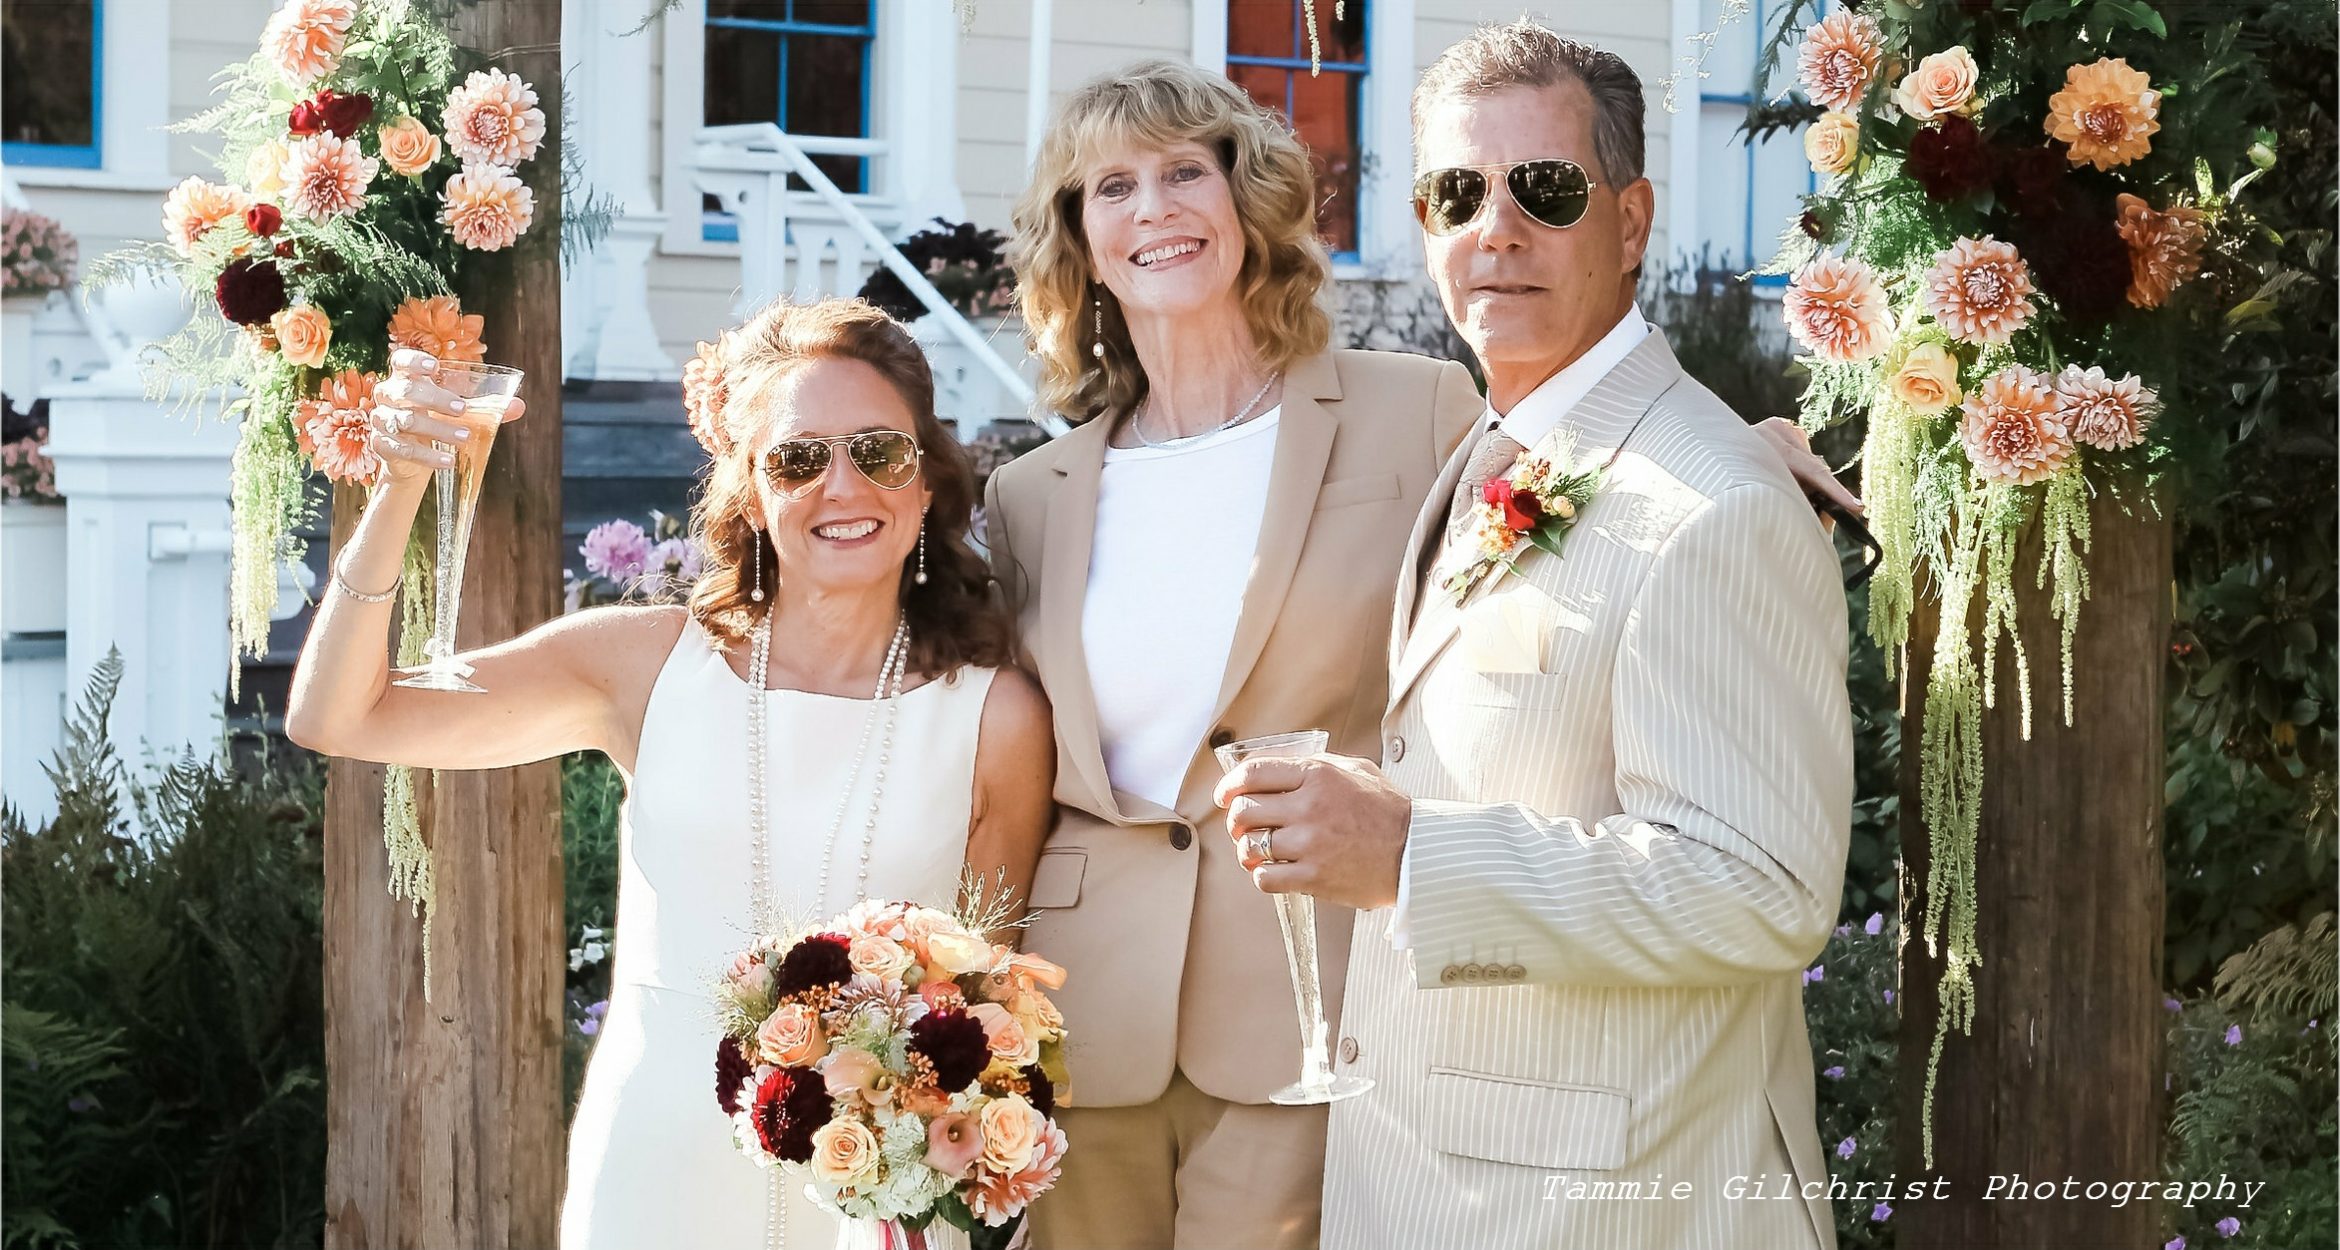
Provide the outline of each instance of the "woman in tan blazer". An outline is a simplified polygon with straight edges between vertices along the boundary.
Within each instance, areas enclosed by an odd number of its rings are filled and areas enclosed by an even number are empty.
[[[1329,260],[1316,232],[1312,166],[1288,126],[1222,77],[1170,61],[1149,61],[1088,82],[1061,106],[1013,219],[1021,308],[1043,369],[1042,400],[1078,428],[994,473],[987,494],[987,536],[1026,654],[1056,711],[1058,822],[1035,875],[1029,945],[1064,964],[1069,1087],[1058,1099],[1071,1150],[1056,1190],[1034,1206],[1034,1244],[1055,1249],[1313,1247],[1317,1240],[1327,1109],[1271,1105],[1267,1095],[1300,1074],[1300,1036],[1273,904],[1251,886],[1213,801],[1215,744],[1286,730],[1326,729],[1334,752],[1378,758],[1392,603],[1411,526],[1444,463],[1485,409],[1463,366],[1411,355],[1329,349]],[[1353,912],[1317,909],[1326,1013],[1337,1021]]]

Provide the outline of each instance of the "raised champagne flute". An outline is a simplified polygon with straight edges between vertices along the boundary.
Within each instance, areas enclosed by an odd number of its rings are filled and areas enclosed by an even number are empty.
[[[436,471],[436,587],[434,629],[424,648],[426,663],[393,683],[398,686],[442,691],[484,693],[483,688],[469,681],[474,669],[457,659],[456,636],[465,561],[486,466],[499,428],[506,418],[524,375],[522,370],[484,363],[440,361],[432,381],[466,404],[462,414],[434,414],[469,430],[469,439],[453,443],[433,440],[433,445],[454,455],[454,466]]]
[[[1271,1102],[1281,1105],[1310,1105],[1330,1103],[1368,1092],[1375,1082],[1355,1075],[1336,1075],[1331,1068],[1327,1046],[1328,1025],[1323,1010],[1314,899],[1309,895],[1295,892],[1272,894],[1286,948],[1288,967],[1295,989],[1302,1046],[1302,1071],[1297,1081],[1269,1095]],[[1257,757],[1301,758],[1325,753],[1329,745],[1329,735],[1323,730],[1306,730],[1241,740],[1214,749],[1223,770],[1231,771],[1245,759]]]

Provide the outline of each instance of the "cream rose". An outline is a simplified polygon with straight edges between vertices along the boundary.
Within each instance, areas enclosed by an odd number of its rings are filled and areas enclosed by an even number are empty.
[[[854,940],[849,947],[849,961],[856,972],[886,981],[896,980],[914,964],[914,958],[900,943],[883,936],[865,935]]]
[[[1942,116],[1965,111],[1974,102],[1978,71],[1972,56],[1960,45],[1925,57],[1914,71],[1902,79],[1893,94],[1894,103],[1905,114],[1916,120],[1930,121]]]
[[[1889,386],[1893,397],[1918,415],[1929,416],[1936,415],[1963,402],[1964,396],[1958,383],[1959,361],[1942,343],[1926,342],[1911,347],[1903,356],[1890,377]]]
[[[1857,156],[1859,129],[1859,121],[1850,114],[1832,111],[1824,114],[1807,129],[1804,138],[1804,146],[1808,159],[1815,169],[1822,173],[1839,174],[1851,169]]]
[[[994,952],[992,943],[979,936],[957,932],[944,931],[933,934],[927,941],[930,963],[953,976],[989,972],[993,962]]]
[[[313,305],[303,304],[284,309],[275,314],[270,321],[282,355],[288,363],[314,368],[323,364],[332,336],[331,323],[324,312]]]
[[[1011,1094],[994,1100],[983,1107],[978,1118],[984,1141],[982,1155],[983,1166],[1004,1175],[1015,1175],[1028,1164],[1039,1142],[1045,1121],[1038,1111],[1022,1098]]]
[[[828,1054],[828,1041],[821,1031],[816,1011],[800,1003],[785,1003],[776,1009],[758,1030],[757,1039],[760,1057],[765,1062],[787,1067],[803,1067]]]
[[[289,146],[283,140],[272,140],[254,149],[248,157],[245,172],[245,180],[254,196],[264,199],[273,199],[281,195],[287,185],[284,175],[284,167],[290,156]]]
[[[832,1186],[863,1188],[875,1181],[879,1165],[878,1142],[873,1133],[857,1119],[834,1119],[814,1132],[810,1167],[816,1180]]]
[[[994,1057],[1019,1067],[1038,1062],[1038,1043],[1009,1009],[996,1003],[979,1003],[969,1011],[984,1028],[990,1052]]]
[[[440,159],[441,141],[419,120],[409,116],[400,118],[379,131],[379,142],[382,159],[397,174],[417,177]]]

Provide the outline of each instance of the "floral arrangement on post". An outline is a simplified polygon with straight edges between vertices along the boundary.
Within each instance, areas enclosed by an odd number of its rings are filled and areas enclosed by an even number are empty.
[[[898,246],[905,260],[919,267],[930,283],[963,315],[969,318],[1010,313],[1014,307],[1014,272],[1005,257],[1006,238],[998,232],[936,217],[934,227],[913,233]],[[899,321],[912,322],[926,315],[927,309],[893,272],[882,267],[874,271],[857,294]]]
[[[714,1092],[741,1152],[761,1167],[787,1166],[808,1176],[821,1201],[850,1220],[884,1222],[915,1234],[937,1219],[970,1233],[977,1249],[1008,1245],[1027,1209],[1058,1177],[1068,1143],[1052,1112],[1065,1083],[1063,1019],[1046,994],[1065,982],[1062,967],[989,939],[1009,910],[1003,900],[986,901],[981,880],[971,873],[959,915],[910,903],[868,900],[821,926],[763,938],[733,959],[713,994],[723,1032],[714,1057]]]
[[[531,85],[456,48],[434,7],[411,0],[287,0],[269,19],[253,57],[218,74],[221,103],[173,128],[217,137],[219,181],[191,176],[169,192],[162,207],[163,240],[114,252],[92,272],[94,286],[152,267],[174,271],[188,291],[208,293],[216,309],[164,342],[148,385],[155,398],[177,390],[184,405],[219,387],[242,436],[232,462],[231,634],[236,661],[265,652],[280,562],[298,557],[311,470],[335,481],[370,486],[382,469],[368,442],[371,395],[395,347],[412,347],[446,360],[484,360],[483,317],[464,312],[454,292],[472,256],[509,247],[535,224],[534,195],[515,172],[543,147],[548,120]],[[427,997],[432,881],[409,769],[392,768],[385,781],[385,827],[393,895],[411,899],[423,916]],[[401,663],[418,663],[432,624],[434,568],[427,518],[410,544],[402,579]]]
[[[78,259],[78,241],[55,220],[37,213],[9,208],[0,213],[0,265],[6,294],[33,294],[65,289],[70,283],[72,270]]]
[[[53,463],[42,449],[47,444],[47,430],[44,425],[23,436],[0,443],[0,487],[7,499],[39,504],[59,504],[64,501],[56,488]]]
[[[1905,647],[1921,574],[1942,618],[1924,696],[1921,799],[1934,847],[1922,931],[1930,952],[1946,937],[1940,1016],[1929,1065],[1924,1134],[1930,1162],[1933,1082],[1947,1029],[1972,1027],[1976,949],[1973,863],[1983,777],[1980,718],[1992,704],[1997,644],[2010,643],[2025,724],[2032,708],[2028,658],[2014,629],[2018,574],[2047,589],[2062,634],[2063,720],[2071,723],[2071,644],[2088,591],[2091,498],[2154,508],[2161,478],[2184,463],[2172,448],[2219,409],[2186,366],[2269,312],[2285,277],[2262,278],[2252,224],[2236,197],[2275,160],[2272,133],[2258,128],[2250,50],[2215,5],[2168,16],[2142,0],[2032,0],[2026,4],[1888,2],[1839,7],[1801,33],[1794,70],[1817,115],[1805,148],[1823,180],[1770,270],[1793,275],[1781,309],[1811,375],[1802,417],[1814,430],[1866,413],[1863,486],[1884,556],[1869,595],[1870,631],[1890,657]],[[1776,66],[1813,6],[1799,2],[1784,15],[1767,59]],[[2036,524],[2046,540],[2037,568],[2017,568],[2017,539]]]

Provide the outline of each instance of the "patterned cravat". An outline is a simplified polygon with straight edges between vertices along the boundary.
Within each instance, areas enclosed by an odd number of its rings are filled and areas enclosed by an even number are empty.
[[[1438,565],[1440,555],[1467,523],[1487,481],[1508,471],[1525,448],[1496,425],[1491,425],[1474,444],[1451,501],[1443,542],[1425,542],[1418,569],[1425,580]]]

